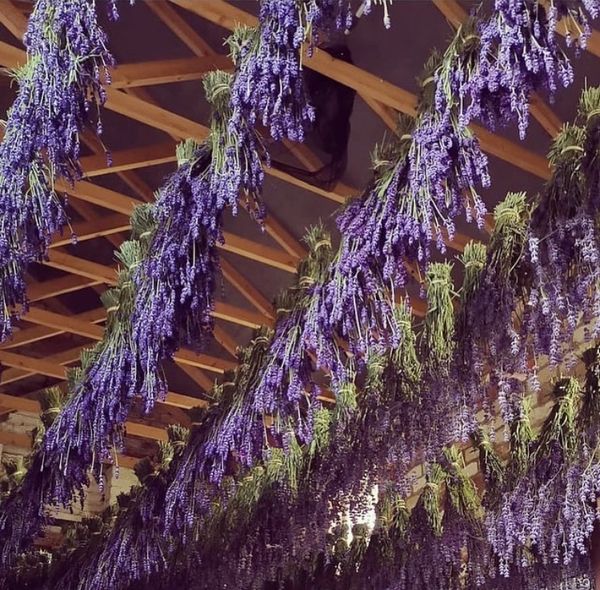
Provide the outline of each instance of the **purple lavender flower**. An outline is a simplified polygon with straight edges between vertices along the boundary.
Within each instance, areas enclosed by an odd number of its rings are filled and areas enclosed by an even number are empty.
[[[57,3],[47,0],[37,0],[24,39],[29,61],[15,74],[19,84],[18,95],[8,114],[5,136],[0,146],[0,300],[0,340],[6,339],[12,331],[12,321],[19,312],[18,305],[26,305],[24,274],[29,263],[43,259],[54,234],[62,230],[67,218],[55,185],[57,179],[72,183],[82,177],[80,163],[80,132],[89,125],[102,132],[98,113],[107,96],[101,84],[109,80],[107,68],[115,64],[106,46],[106,37],[97,19],[95,2],[88,0],[67,0]]]

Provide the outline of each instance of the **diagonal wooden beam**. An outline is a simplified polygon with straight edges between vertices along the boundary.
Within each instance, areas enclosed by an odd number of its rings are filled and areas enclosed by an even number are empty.
[[[63,334],[66,331],[62,325],[49,325],[43,322],[37,322],[31,321],[30,323],[37,324],[32,327],[25,328],[14,334],[11,339],[1,344],[0,349],[9,349],[16,348]],[[106,318],[106,310],[102,307],[71,316],[80,322],[96,324],[104,322]],[[34,313],[37,308],[33,307]]]
[[[59,278],[42,282],[38,282],[32,285],[28,285],[27,293],[30,301],[33,302],[51,298],[83,289],[104,284],[100,280],[83,277],[79,275],[72,275],[70,274]]]
[[[146,4],[162,22],[166,24],[171,31],[197,56],[202,56],[209,55],[213,53],[211,46],[201,37],[196,32],[189,24],[189,23],[178,14],[169,3],[164,0],[155,0]]]
[[[130,229],[129,219],[121,215],[116,214],[72,224],[72,232],[75,237],[75,242],[78,243],[100,237],[117,234]],[[53,240],[50,248],[54,248],[73,244],[73,239],[72,235],[66,236],[58,234]]]
[[[81,352],[84,347],[78,346],[62,352],[45,357],[45,361],[64,366],[78,362]],[[0,385],[6,385],[11,384],[35,375],[37,374],[35,371],[27,369],[11,368],[2,372],[0,379]]]
[[[238,345],[234,338],[229,335],[221,326],[215,324],[213,331],[213,337],[232,357],[237,358],[237,353]]]
[[[234,67],[230,59],[227,55],[212,54],[200,57],[158,60],[137,63],[123,64],[118,65],[111,73],[111,87],[119,89],[158,85],[185,81],[200,80],[210,71],[217,70],[230,70]]]
[[[275,319],[275,312],[272,305],[262,293],[249,281],[227,260],[222,258],[220,262],[223,275],[253,306],[271,320]]]
[[[140,168],[170,163],[176,161],[176,143],[171,141],[153,145],[116,151],[111,153],[111,166],[108,165],[105,154],[101,153],[89,156],[85,156],[81,158],[81,164],[84,171],[85,177],[90,178],[98,176],[132,170]]]

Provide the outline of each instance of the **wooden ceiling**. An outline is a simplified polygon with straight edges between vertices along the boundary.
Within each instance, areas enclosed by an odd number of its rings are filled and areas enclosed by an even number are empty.
[[[78,244],[72,246],[70,235],[56,236],[46,263],[32,267],[29,278],[30,306],[12,340],[0,346],[0,416],[15,411],[39,412],[38,394],[43,387],[64,382],[66,369],[77,363],[81,350],[102,338],[105,311],[97,296],[116,281],[116,268],[111,252],[128,236],[130,212],[137,203],[151,200],[162,176],[174,166],[176,142],[186,138],[205,139],[209,129],[194,115],[195,109],[170,100],[172,88],[199,80],[207,71],[233,67],[221,43],[213,42],[220,35],[222,40],[237,23],[255,25],[256,2],[229,3],[222,0],[139,0],[134,8],[123,7],[122,11],[144,11],[160,25],[157,47],[174,36],[186,51],[188,56],[128,63],[128,55],[115,55],[120,65],[113,71],[104,118],[110,136],[125,128],[112,152],[113,167],[108,167],[101,142],[90,134],[83,137],[88,150],[82,161],[86,178],[72,187],[60,186],[69,196],[69,210]],[[246,342],[249,330],[275,321],[271,295],[289,281],[306,249],[299,238],[305,229],[292,210],[280,216],[270,209],[263,235],[246,229],[243,219],[226,221],[222,265],[224,287],[215,307],[214,343],[203,355],[184,349],[177,353],[168,374],[171,392],[148,417],[135,412],[127,423],[127,450],[121,461],[126,463],[154,448],[146,442],[166,439],[166,424],[190,421],[182,409],[205,405],[214,379],[236,364],[236,347]],[[398,112],[415,116],[416,94],[357,66],[335,59],[319,49],[304,60],[307,66],[357,91],[357,98],[387,129],[394,131]],[[536,178],[540,184],[550,176],[543,149],[536,151],[508,137],[473,126],[486,153],[510,166],[517,181],[523,175]],[[306,199],[301,219],[315,222],[361,190],[342,182],[328,191],[270,167],[265,173],[300,199]],[[21,41],[33,2],[0,0],[0,66],[14,68],[26,60]],[[448,34],[466,18],[466,8],[454,0],[432,0],[427,8],[445,25]],[[561,118],[537,95],[532,104],[532,115],[548,140],[561,127]],[[317,170],[321,164],[317,155],[306,145],[285,143],[286,155],[307,170]],[[464,232],[448,243],[453,252],[460,251],[471,237]],[[588,52],[600,58],[600,35],[595,31],[588,43]],[[2,83],[3,108],[7,108],[15,93]],[[424,303],[415,295],[411,298],[417,316],[424,313]],[[402,18],[407,9],[402,2],[395,4],[393,18]],[[310,214],[315,196],[325,209]],[[149,128],[154,130],[151,141],[139,141]],[[9,441],[7,433],[0,433],[0,443],[14,444]],[[354,141],[360,141],[361,130],[353,130]],[[138,141],[127,144],[128,133]],[[443,47],[446,39],[437,39],[438,46]],[[204,38],[205,27],[213,43]]]

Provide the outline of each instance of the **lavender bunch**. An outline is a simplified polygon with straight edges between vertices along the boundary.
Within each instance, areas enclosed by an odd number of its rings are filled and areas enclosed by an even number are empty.
[[[593,184],[599,146],[596,135],[600,119],[596,114],[600,105],[600,93],[598,89],[588,89],[582,94],[577,124],[565,126],[557,137],[549,154],[549,160],[553,168],[552,178],[540,197],[532,218],[528,253],[534,273],[525,315],[525,330],[529,331],[537,353],[548,355],[551,363],[556,365],[568,356],[567,349],[580,322],[590,324],[600,311],[600,297],[597,287],[599,283],[600,241],[597,225],[599,187]],[[596,336],[598,326],[586,330],[588,338]]]
[[[166,493],[165,506],[165,528],[176,537],[180,536],[185,542],[206,516],[214,498],[220,495],[219,489],[224,477],[238,464],[247,468],[262,459],[267,443],[269,428],[266,422],[267,418],[253,410],[250,392],[259,379],[267,361],[266,357],[271,336],[267,330],[261,330],[247,347],[239,352],[239,366],[214,393],[218,395],[219,402],[192,435],[190,443],[184,453]]]
[[[306,238],[309,249],[308,255],[299,265],[296,282],[277,300],[278,316],[273,337],[269,349],[269,358],[251,394],[253,411],[274,416],[275,420],[286,427],[293,425],[297,437],[305,444],[311,443],[314,413],[321,406],[317,399],[323,388],[318,383],[319,379],[315,370],[322,371],[321,381],[328,376],[335,392],[340,391],[351,379],[351,369],[328,320],[328,311],[326,305],[326,287],[333,255],[330,236],[320,225],[308,230]]]
[[[435,74],[436,86],[436,108],[442,112],[457,108],[460,123],[465,126],[475,119],[479,119],[493,129],[513,120],[517,120],[520,136],[524,138],[528,124],[531,93],[546,90],[553,97],[559,85],[568,86],[573,82],[573,68],[568,56],[559,45],[556,30],[559,19],[567,29],[567,45],[575,44],[578,51],[584,48],[591,31],[590,20],[600,14],[600,5],[597,0],[581,3],[575,3],[559,0],[543,3],[533,0],[496,0],[492,15],[484,16],[481,9],[477,18],[466,22],[459,29]]]
[[[230,207],[235,216],[239,197],[245,198],[247,210],[261,222],[266,212],[261,198],[264,179],[263,162],[269,164],[269,157],[260,137],[250,122],[241,117],[235,126],[230,124],[233,114],[231,103],[231,92],[234,82],[233,75],[222,71],[215,71],[207,74],[204,79],[205,93],[208,101],[213,107],[210,140],[212,158],[210,174],[210,190],[215,196],[216,208]]]
[[[559,17],[576,13],[578,18],[585,15],[582,9],[570,9],[567,2],[552,2],[545,6],[534,0],[496,0],[494,6],[495,10],[492,16],[480,24],[480,44],[478,70],[477,75],[472,77],[468,95],[470,100],[468,118],[479,118],[491,127],[508,120],[517,119],[521,139],[525,136],[529,118],[529,100],[532,92],[546,89],[552,96],[557,91],[559,83],[566,87],[572,83],[574,76],[572,66],[567,56],[558,44],[556,28]],[[585,46],[586,32],[577,39],[580,46]],[[589,32],[588,19],[580,23]]]
[[[352,382],[350,362],[341,347],[338,337],[330,320],[330,310],[328,306],[328,288],[332,274],[332,266],[335,255],[332,248],[330,235],[320,224],[309,229],[304,239],[309,248],[309,256],[306,262],[304,276],[298,280],[304,291],[304,318],[301,339],[309,355],[314,359],[314,368],[328,375],[331,386],[334,392],[341,395],[345,385]],[[349,392],[348,387],[344,391]]]
[[[338,374],[340,382],[345,376],[341,354],[334,340],[328,341],[316,326],[307,324],[307,312],[314,313],[313,303],[319,295],[327,274],[331,253],[329,238],[319,227],[309,232],[310,253],[300,266],[296,283],[279,297],[278,316],[274,334],[264,332],[257,335],[251,346],[243,355],[240,367],[230,383],[224,385],[222,406],[226,408],[205,440],[188,461],[184,461],[185,470],[178,478],[178,482],[168,494],[168,521],[178,528],[191,527],[194,517],[206,505],[201,495],[214,486],[219,486],[234,453],[236,462],[243,468],[253,467],[262,457],[268,440],[287,451],[297,436],[301,443],[310,444],[313,436],[315,414],[320,405],[316,398],[321,389],[313,380],[314,366],[310,353],[313,349],[319,360],[319,368]],[[183,503],[180,499],[185,497],[190,509],[186,514],[175,514]],[[199,493],[193,490],[200,477],[206,481]],[[263,420],[273,420],[268,426]],[[194,496],[201,505],[196,507]]]
[[[520,384],[514,377],[515,373],[528,373],[528,360],[526,344],[515,324],[513,314],[527,292],[530,272],[523,258],[527,242],[530,210],[524,193],[509,193],[503,202],[498,204],[494,212],[495,226],[487,251],[486,265],[479,275],[478,284],[464,299],[461,320],[460,358],[467,363],[471,360],[474,367],[488,367],[490,377],[490,385],[496,389],[505,420],[511,422],[511,398],[520,391]],[[493,359],[493,366],[487,366],[488,359]]]
[[[148,249],[148,254],[136,268],[133,278],[135,289],[135,303],[131,319],[133,338],[149,380],[143,383],[140,392],[149,404],[166,396],[166,383],[161,377],[161,363],[168,358],[184,343],[199,347],[205,342],[211,333],[213,322],[211,315],[218,262],[217,242],[221,240],[221,209],[217,208],[213,194],[209,189],[210,176],[209,171],[211,153],[206,145],[199,145],[190,140],[178,146],[179,168],[164,183],[153,206],[145,211],[148,229],[140,235]]]
[[[32,458],[32,467],[14,497],[9,497],[3,507],[5,519],[0,524],[0,535],[3,559],[10,559],[12,549],[30,540],[44,522],[45,505],[70,506],[76,494],[82,500],[85,487],[89,484],[88,470],[92,467],[101,487],[103,483],[102,462],[113,462],[115,452],[123,447],[122,426],[137,396],[142,390],[143,383],[156,376],[149,377],[133,340],[130,320],[134,303],[133,273],[145,254],[141,242],[132,239],[121,246],[119,257],[123,267],[119,274],[117,287],[105,293],[102,299],[107,308],[108,320],[104,337],[93,349],[85,350],[81,356],[81,366],[68,372],[68,389],[71,395],[57,417],[39,438],[39,445]],[[133,232],[139,232],[138,217],[134,215]]]
[[[101,461],[113,461],[113,450],[123,448],[123,437],[122,426],[135,399],[142,390],[142,384],[150,377],[145,374],[145,366],[132,338],[130,320],[135,300],[133,276],[144,255],[143,246],[136,240],[125,242],[121,247],[119,257],[123,267],[120,273],[117,287],[104,293],[102,298],[108,312],[108,320],[104,337],[94,348],[83,353],[81,367],[71,372],[69,383],[70,399],[45,435],[43,449],[45,470],[56,469],[67,475],[73,467],[74,473],[66,479],[71,481],[74,489],[85,484],[77,476],[91,466],[100,472]],[[72,491],[66,488],[57,499],[65,505],[69,504]]]
[[[486,525],[489,541],[498,559],[501,574],[507,576],[510,572],[509,567],[520,554],[520,567],[526,567],[524,548],[542,564],[563,562],[566,566],[572,561],[577,547],[576,528],[570,533],[572,523],[569,517],[574,514],[568,501],[563,504],[564,493],[574,483],[566,481],[577,473],[571,466],[576,458],[578,434],[576,428],[576,420],[582,388],[574,378],[568,378],[558,382],[554,390],[557,401],[546,421],[531,453],[527,467],[509,490],[503,496],[497,512],[487,514]]]
[[[419,117],[414,121],[402,116],[400,123],[399,139],[374,154],[375,181],[360,199],[349,204],[337,219],[343,237],[338,263],[343,280],[337,281],[345,289],[333,293],[332,309],[344,311],[337,316],[354,318],[357,314],[349,315],[359,298],[387,301],[379,293],[406,285],[411,264],[417,266],[417,272],[426,272],[432,255],[432,245],[445,252],[445,242],[454,238],[456,217],[463,212],[481,225],[486,212],[477,190],[489,183],[486,159],[471,132],[459,122],[453,109],[441,114],[432,108],[431,78],[424,78]],[[372,320],[367,310],[356,318],[372,333],[391,333],[391,347],[396,337],[393,326],[380,327],[376,319]],[[434,70],[435,56],[426,68],[426,72]],[[386,317],[381,308],[371,315]]]
[[[75,590],[92,587],[98,590],[123,589],[165,570],[172,556],[172,543],[164,536],[163,517],[165,493],[174,468],[188,442],[189,430],[178,426],[171,426],[168,430],[168,441],[159,444],[156,464],[145,458],[134,467],[140,483],[126,496],[119,496],[119,513],[101,541],[88,548],[88,555],[83,556],[82,567],[69,570],[55,581],[53,586]]]
[[[301,61],[301,48],[308,35],[302,12],[302,3],[297,0],[262,0],[259,17],[260,25],[256,28],[238,28],[229,40],[232,58],[236,65],[236,73],[231,95],[233,114],[230,125],[233,133],[240,124],[256,125],[259,121],[268,129],[273,139],[279,140],[284,138],[300,142],[304,140],[305,130],[314,120],[315,115],[313,107],[308,102],[307,90],[304,84]]]
[[[232,58],[237,67],[231,93],[231,103],[233,111],[230,123],[230,131],[235,134],[246,125],[254,126],[260,121],[268,130],[274,140],[288,139],[299,142],[304,142],[306,129],[314,122],[315,110],[310,104],[302,69],[302,47],[306,42],[310,47],[317,42],[321,33],[349,27],[352,21],[351,4],[346,0],[260,0],[259,26],[255,28],[238,27],[228,41]]]
[[[14,308],[27,305],[24,276],[28,265],[45,257],[53,235],[61,230],[68,220],[55,184],[58,179],[71,183],[81,178],[80,153],[80,133],[88,126],[94,126],[99,135],[102,130],[98,111],[107,98],[102,84],[110,81],[107,68],[114,65],[114,59],[106,47],[107,37],[97,21],[96,2],[88,0],[67,0],[57,3],[50,0],[37,0],[24,38],[28,60],[15,74],[19,87],[18,95],[8,114],[4,138],[0,147],[0,340],[5,340],[12,333],[12,323],[20,310]],[[113,4],[113,17],[118,16]]]
[[[0,581],[4,581],[4,575],[9,576],[11,570],[17,563],[19,555],[40,531],[44,523],[48,520],[45,504],[59,499],[64,490],[71,486],[64,473],[59,469],[44,472],[43,441],[43,434],[46,429],[51,429],[53,422],[65,401],[64,397],[58,389],[49,389],[41,397],[42,425],[32,432],[32,452],[26,459],[4,463],[5,477],[2,482],[2,512],[0,516],[0,562],[3,566],[0,572]],[[87,475],[84,470],[78,474],[81,480],[86,479]]]
[[[363,13],[367,15],[371,12],[373,4],[378,5],[383,5],[383,13],[384,11],[383,19],[384,25],[386,29],[391,28],[391,19],[389,14],[388,1],[390,6],[393,2],[393,0],[363,0],[362,6],[361,6]]]

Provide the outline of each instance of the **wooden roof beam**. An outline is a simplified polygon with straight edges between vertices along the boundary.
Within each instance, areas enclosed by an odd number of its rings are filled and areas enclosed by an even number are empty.
[[[61,326],[49,326],[44,323],[40,323],[31,321],[31,323],[36,324],[32,327],[28,327],[14,333],[10,339],[0,345],[0,349],[9,349],[16,348],[63,334],[66,330]],[[104,322],[106,318],[106,310],[102,307],[71,316],[77,320],[87,323],[98,324]],[[29,322],[29,318],[24,318]],[[34,310],[39,308],[33,307]]]
[[[87,278],[82,276],[70,274],[59,278],[28,285],[27,290],[28,297],[31,302],[38,301],[55,297],[90,287],[93,287],[104,284],[101,280]]]
[[[120,89],[158,85],[186,81],[201,80],[209,72],[215,70],[230,70],[234,67],[229,56],[216,54],[200,57],[169,59],[127,64],[121,64],[111,71],[111,82],[110,87]]]
[[[81,157],[81,163],[85,177],[90,178],[98,176],[126,171],[174,162],[176,161],[176,145],[174,141],[134,148],[119,150],[111,153],[112,166],[108,165],[106,157],[103,153]]]

